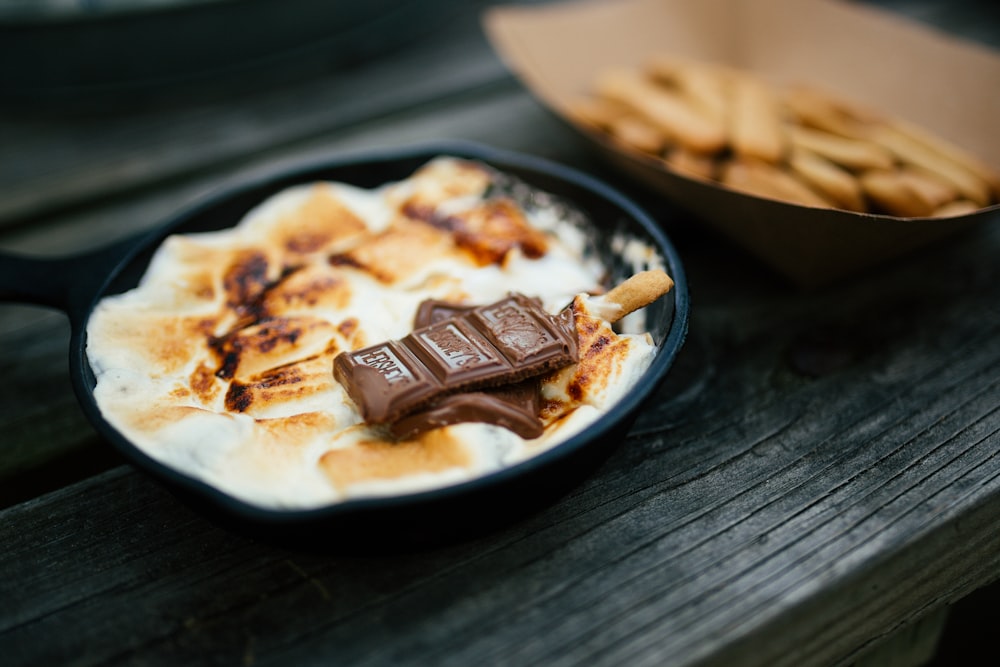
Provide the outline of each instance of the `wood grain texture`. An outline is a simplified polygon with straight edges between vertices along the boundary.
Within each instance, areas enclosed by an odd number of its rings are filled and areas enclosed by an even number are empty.
[[[0,201],[0,224],[12,224],[201,170],[235,163],[276,145],[306,141],[320,133],[351,126],[405,107],[419,105],[508,76],[489,50],[477,26],[478,13],[485,2],[458,3],[452,10],[441,12],[443,23],[406,51],[407,76],[399,76],[399,56],[378,58],[361,67],[334,69],[322,75],[304,79],[293,77],[286,87],[270,81],[255,93],[241,87],[237,93],[204,95],[190,101],[158,100],[118,112],[114,104],[84,113],[0,113],[0,182],[4,183],[5,195]]]
[[[258,541],[219,526],[119,459],[86,423],[65,376],[69,329],[63,316],[37,307],[0,304],[0,621],[0,650],[5,665],[471,665],[848,665],[890,636],[999,578],[1000,562],[1000,273],[1000,221],[993,221],[917,254],[822,291],[798,292],[681,212],[618,178],[526,93],[483,59],[472,90],[449,89],[414,106],[405,95],[377,116],[311,129],[295,141],[280,136],[234,161],[209,161],[193,171],[172,167],[140,188],[131,180],[104,198],[55,189],[79,204],[0,230],[0,248],[47,254],[73,252],[152,225],[225,183],[262,169],[337,152],[441,138],[465,138],[550,157],[600,176],[635,197],[655,215],[682,254],[693,302],[690,337],[674,367],[625,440],[599,470],[565,496],[527,518],[466,541],[415,551],[369,554],[312,551]],[[181,145],[203,135],[182,133]]]
[[[472,664],[825,664],[844,659],[922,614],[996,577],[1000,540],[991,528],[1000,510],[1000,371],[1000,291],[992,258],[1000,242],[1000,229],[992,225],[868,279],[804,299],[739,257],[726,257],[737,280],[708,286],[720,253],[714,240],[693,232],[681,238],[697,302],[689,346],[626,442],[597,474],[563,500],[524,521],[474,541],[418,553],[357,557],[297,552],[255,542],[214,526],[135,471],[125,466],[0,513],[4,607],[0,615],[0,640],[17,664],[174,664],[180,661],[267,664]],[[838,363],[818,375],[797,370],[797,354],[820,339]]]

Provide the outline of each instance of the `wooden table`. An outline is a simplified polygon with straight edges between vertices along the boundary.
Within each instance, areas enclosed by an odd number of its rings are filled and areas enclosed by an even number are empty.
[[[635,197],[660,220],[686,264],[693,302],[690,336],[671,374],[612,458],[571,493],[521,521],[466,541],[409,552],[354,555],[319,553],[262,543],[218,526],[125,462],[91,428],[74,400],[67,374],[68,327],[62,315],[37,306],[0,305],[0,652],[6,665],[182,664],[521,665],[771,665],[884,664],[887,654],[914,665],[933,653],[947,613],[1000,575],[1000,226],[993,221],[856,279],[819,291],[801,293],[686,214],[623,181],[510,77],[484,40],[477,21],[483,2],[461,4],[433,31],[362,67],[261,90],[97,114],[0,115],[0,248],[38,254],[73,253],[153,225],[211,190],[264,167],[343,151],[457,137],[549,157],[597,175]],[[992,4],[901,1],[880,4],[988,44],[1000,44],[1000,20]]]

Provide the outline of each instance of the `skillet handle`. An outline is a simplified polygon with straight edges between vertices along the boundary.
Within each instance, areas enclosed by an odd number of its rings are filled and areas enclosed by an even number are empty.
[[[20,302],[51,307],[65,312],[74,323],[85,319],[96,297],[106,281],[111,270],[135,248],[142,234],[138,234],[83,253],[59,257],[39,257],[4,251],[0,251],[0,302]]]

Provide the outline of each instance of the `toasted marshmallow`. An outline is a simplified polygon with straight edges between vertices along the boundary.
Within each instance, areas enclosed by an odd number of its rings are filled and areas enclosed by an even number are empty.
[[[97,380],[94,395],[107,422],[149,456],[246,502],[270,508],[310,508],[363,496],[401,494],[461,482],[534,456],[587,427],[635,385],[655,355],[655,346],[647,334],[616,334],[598,298],[606,270],[587,250],[586,233],[557,206],[522,205],[496,187],[498,173],[478,163],[444,156],[431,161],[408,178],[368,190],[340,183],[317,182],[292,187],[258,204],[231,230],[171,236],[159,247],[137,288],[101,300],[88,323],[87,353]],[[420,302],[433,298],[469,304],[494,302],[512,291],[536,297],[553,313],[573,303],[581,362],[545,377],[542,386],[544,434],[528,441],[499,426],[468,422],[439,428],[404,442],[393,441],[383,427],[367,425],[331,370],[336,354],[407,335]],[[629,251],[647,267],[656,253],[642,248]]]

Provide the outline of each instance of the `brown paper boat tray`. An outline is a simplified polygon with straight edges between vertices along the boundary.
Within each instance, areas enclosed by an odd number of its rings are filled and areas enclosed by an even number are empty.
[[[994,169],[1000,164],[1000,134],[995,127],[1000,114],[1000,56],[991,50],[884,11],[837,0],[578,0],[539,6],[496,6],[484,13],[483,24],[490,42],[506,65],[541,103],[575,127],[614,166],[682,207],[801,287],[821,286],[902,255],[986,220],[1000,218],[1000,206],[994,205],[963,215],[945,218],[908,218],[799,205],[744,193],[673,170],[661,162],[622,147],[572,118],[571,106],[592,88],[596,72],[609,67],[639,68],[655,53],[740,68],[776,86],[799,84],[816,86],[883,114],[916,125],[968,152]]]

